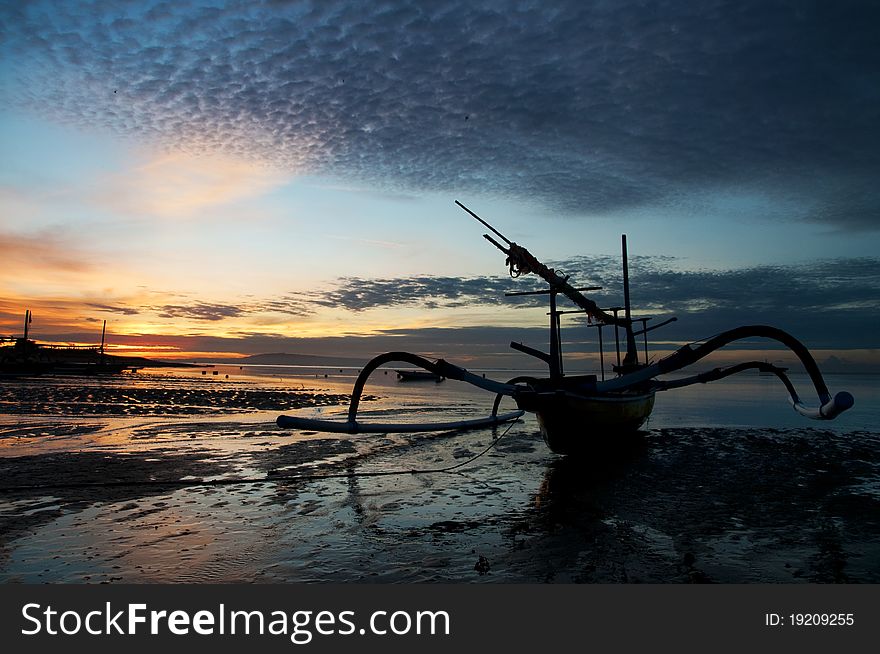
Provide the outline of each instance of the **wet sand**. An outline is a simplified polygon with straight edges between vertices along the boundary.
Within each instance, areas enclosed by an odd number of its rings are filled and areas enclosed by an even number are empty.
[[[0,397],[15,395],[31,405],[0,416],[0,578],[4,582],[114,583],[119,582],[600,582],[623,583],[880,582],[880,432],[861,430],[672,427],[660,419],[640,435],[578,459],[555,456],[546,447],[531,416],[505,433],[499,428],[457,433],[343,436],[277,429],[273,421],[280,410],[336,418],[343,416],[350,379],[307,382],[240,379],[221,383],[191,378],[145,376],[134,380],[52,380],[35,396],[23,385],[4,385]],[[479,416],[486,412],[486,396],[451,390],[448,385],[396,385],[390,380],[364,400],[363,419],[444,420]],[[467,463],[451,472],[412,473]]]
[[[181,423],[174,430],[188,434],[185,445],[157,440],[154,447],[128,452],[112,448],[3,457],[0,462],[4,491],[0,497],[0,578],[7,582],[276,582],[299,581],[460,582],[880,582],[880,436],[866,432],[842,434],[812,430],[659,429],[584,461],[549,454],[530,420],[517,425],[488,453],[457,472],[315,479],[316,475],[443,467],[463,461],[492,443],[492,430],[452,434],[337,438],[277,431],[271,423]],[[218,486],[198,485],[197,480],[260,478],[269,482]],[[193,481],[192,486],[139,485],[143,481]],[[108,481],[111,486],[60,486]],[[52,488],[9,491],[23,485]]]
[[[347,401],[347,395],[314,389],[306,391],[287,386],[257,385],[243,381],[214,380],[213,376],[203,379],[198,377],[156,373],[141,373],[99,377],[72,378],[58,377],[36,378],[0,384],[0,413],[11,415],[42,415],[183,416],[187,415],[252,412],[261,410],[284,411],[310,406],[334,405]]]

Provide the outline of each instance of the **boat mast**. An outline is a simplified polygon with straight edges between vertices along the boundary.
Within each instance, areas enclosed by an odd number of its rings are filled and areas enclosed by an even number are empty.
[[[550,300],[550,310],[549,314],[550,326],[550,361],[549,363],[551,379],[556,380],[560,379],[563,374],[561,352],[560,326],[560,313],[557,309],[557,305],[556,298],[557,292],[551,289],[549,296]]]
[[[623,367],[629,367],[634,365],[638,365],[638,356],[632,326],[628,265],[627,240],[626,235],[622,234],[622,256],[623,278],[624,302],[624,327],[626,332],[627,342],[627,352],[623,361]]]
[[[99,352],[100,352],[101,356],[103,356],[104,352],[105,336],[106,330],[106,318],[103,322],[102,335],[101,344]]]
[[[624,301],[625,318],[627,322],[631,322],[631,310],[630,297],[629,280],[628,267],[627,244],[627,239],[626,234],[622,234],[622,263],[623,279]]]
[[[27,341],[28,338],[29,324],[31,321],[31,313],[29,309],[26,312],[24,324],[24,332],[23,341]]]

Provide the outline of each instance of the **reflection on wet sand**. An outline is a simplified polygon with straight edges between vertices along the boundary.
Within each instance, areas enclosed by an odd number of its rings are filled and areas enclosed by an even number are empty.
[[[602,582],[833,582],[878,581],[880,548],[868,544],[880,533],[877,435],[866,433],[843,435],[813,430],[774,432],[680,429],[665,429],[654,431],[590,460],[560,459],[550,463],[530,511],[525,511],[515,531],[528,542],[519,563],[531,569],[530,577],[553,581]]]
[[[0,427],[0,579],[9,582],[335,582],[358,581],[391,582],[880,582],[880,433],[792,429],[653,427],[631,440],[577,458],[555,456],[547,450],[531,417],[499,439],[499,430],[344,437],[276,429],[271,412],[250,409],[220,416],[44,415],[5,416]],[[368,418],[399,407],[416,421],[438,413],[436,397],[416,388],[403,397],[367,401]],[[484,398],[461,394],[442,416],[454,418],[482,413]],[[468,465],[451,473],[415,474],[411,471],[448,467],[467,460]],[[203,481],[252,480],[213,487]]]

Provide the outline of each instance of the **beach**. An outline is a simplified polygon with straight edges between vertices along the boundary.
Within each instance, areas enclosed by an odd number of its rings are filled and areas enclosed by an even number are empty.
[[[347,436],[279,429],[274,422],[279,412],[333,419],[344,415],[355,370],[247,370],[229,366],[203,376],[199,371],[150,372],[99,378],[0,380],[0,579],[7,583],[341,582],[836,583],[880,583],[880,433],[876,428],[876,378],[841,379],[858,399],[851,418],[823,424],[805,420],[783,405],[784,390],[757,376],[726,386],[699,387],[692,395],[658,395],[656,412],[639,436],[604,444],[585,458],[562,457],[549,452],[531,415],[510,426],[455,432]],[[397,383],[392,372],[381,371],[366,389],[362,419],[425,422],[487,415],[493,397],[455,383]]]

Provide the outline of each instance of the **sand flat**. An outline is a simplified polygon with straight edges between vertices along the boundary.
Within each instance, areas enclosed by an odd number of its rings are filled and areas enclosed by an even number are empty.
[[[123,582],[506,582],[735,583],[768,582],[880,582],[880,433],[868,430],[834,431],[811,428],[687,427],[652,425],[637,438],[598,450],[584,460],[555,456],[543,444],[533,417],[516,424],[482,456],[451,473],[414,474],[410,471],[458,465],[492,445],[504,429],[451,433],[345,436],[281,430],[271,421],[278,412],[255,406],[236,407],[230,395],[227,413],[150,415],[98,412],[80,415],[8,414],[0,417],[0,579],[6,582],[112,583]],[[485,398],[460,395],[451,407],[439,410],[431,388],[423,396],[365,401],[365,416],[379,419],[397,406],[411,418],[478,416]],[[298,388],[303,410],[334,418],[344,414],[344,402],[322,404],[337,389],[317,389],[311,406],[307,387]],[[260,397],[233,390],[235,397]]]

